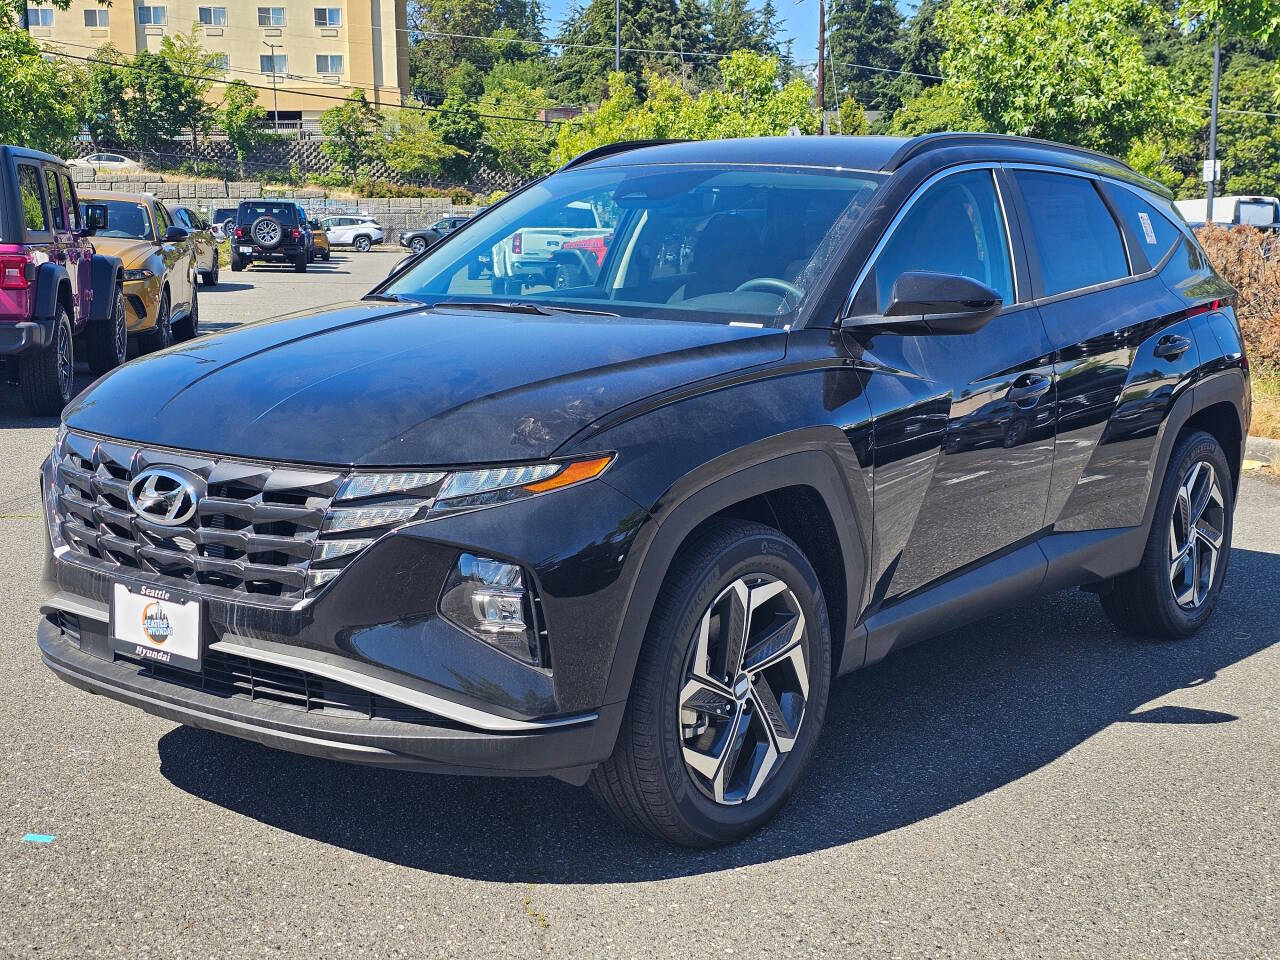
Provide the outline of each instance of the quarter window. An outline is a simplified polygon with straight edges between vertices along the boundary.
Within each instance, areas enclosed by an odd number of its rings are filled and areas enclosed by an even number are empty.
[[[257,7],[258,23],[259,27],[283,27],[285,24],[285,8],[281,7]]]
[[[18,177],[23,206],[25,228],[30,231],[44,232],[50,229],[48,215],[41,188],[38,168],[32,165],[19,163],[18,168]]]
[[[999,293],[1007,305],[1016,302],[1008,237],[991,170],[975,170],[949,176],[928,189],[910,208],[877,259],[874,274],[878,308],[881,312],[888,307],[894,282],[903,272],[928,271],[963,276],[982,282]]]
[[[1016,171],[1015,175],[1026,205],[1039,256],[1045,296],[1083,288],[1128,276],[1129,270],[1123,242],[1118,228],[1091,180],[1081,177],[1031,171]]]
[[[46,184],[47,196],[52,214],[52,220],[56,230],[65,230],[66,225],[63,206],[58,183],[58,177],[54,170],[46,168],[44,172]]]
[[[167,24],[167,7],[163,6],[138,6],[138,23],[141,25],[153,25],[162,26]]]
[[[1121,219],[1128,227],[1139,246],[1145,252],[1148,263],[1153,267],[1160,263],[1173,245],[1182,237],[1181,232],[1166,216],[1136,193],[1124,188],[1108,185],[1108,193]]]
[[[227,25],[227,8],[222,6],[202,6],[198,8],[198,20],[201,25],[219,27]]]
[[[91,8],[84,11],[84,23],[85,27],[103,29],[109,27],[109,11],[102,8]]]
[[[340,27],[342,22],[341,9],[336,7],[327,7],[323,8],[314,8],[314,22],[316,27]]]
[[[334,54],[320,54],[316,56],[316,69],[318,74],[341,74],[343,69],[343,56]]]

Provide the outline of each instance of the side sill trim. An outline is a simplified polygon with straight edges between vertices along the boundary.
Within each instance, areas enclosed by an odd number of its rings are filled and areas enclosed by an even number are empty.
[[[525,732],[574,725],[595,720],[597,716],[595,712],[535,721],[517,720],[492,714],[425,693],[414,690],[335,665],[247,645],[226,638],[209,644],[210,649],[280,666],[304,671],[357,688],[477,729],[493,732]]]

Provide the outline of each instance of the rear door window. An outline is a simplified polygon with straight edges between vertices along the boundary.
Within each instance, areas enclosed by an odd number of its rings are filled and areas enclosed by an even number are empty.
[[[928,271],[968,277],[985,284],[998,292],[1006,305],[1016,302],[1008,236],[1005,230],[1003,213],[990,170],[974,170],[947,177],[928,189],[912,206],[897,227],[876,261],[874,272],[879,311],[883,312],[889,304],[894,283],[901,274],[910,271]]]
[[[1136,193],[1126,188],[1108,184],[1107,191],[1116,210],[1145,254],[1148,261],[1153,267],[1159,264],[1171,249],[1182,237],[1181,231],[1159,210]]]
[[[1119,279],[1129,275],[1128,261],[1119,229],[1091,180],[1087,178],[1034,171],[1018,170],[1014,174],[1024,200],[1039,257],[1043,287],[1042,295],[1046,297]]]
[[[78,233],[81,229],[80,211],[73,185],[70,179],[66,174],[62,174],[60,178],[63,190],[64,203],[71,228]]]
[[[24,163],[17,164],[19,188],[22,200],[24,216],[24,224],[27,231],[38,232],[46,232],[50,230],[49,217],[40,180],[40,171],[35,165]]]

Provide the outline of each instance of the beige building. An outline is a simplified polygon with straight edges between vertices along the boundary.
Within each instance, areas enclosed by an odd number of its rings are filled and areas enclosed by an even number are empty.
[[[319,114],[359,87],[374,105],[398,105],[409,88],[406,0],[273,0],[272,5],[224,0],[220,3],[199,3],[192,0],[114,0],[111,7],[100,6],[93,0],[74,0],[66,12],[34,1],[28,4],[28,28],[33,37],[79,57],[90,57],[107,42],[128,55],[144,50],[158,51],[163,35],[189,32],[197,24],[205,48],[222,57],[227,79],[238,79],[258,88],[259,101],[270,115],[277,108],[282,127],[312,126]],[[221,99],[221,86],[213,94]]]

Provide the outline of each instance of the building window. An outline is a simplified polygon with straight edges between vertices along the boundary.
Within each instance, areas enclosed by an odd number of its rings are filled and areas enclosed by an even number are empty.
[[[281,27],[285,26],[285,8],[281,7],[257,7],[258,22],[259,27]]]
[[[223,72],[229,71],[229,55],[225,53],[215,53],[211,55],[210,65],[216,70]]]
[[[200,6],[198,9],[198,19],[200,24],[206,26],[221,27],[227,25],[227,11],[226,7],[216,6]]]
[[[34,28],[52,28],[54,13],[53,8],[38,7],[27,6],[27,18],[28,26]]]
[[[287,73],[287,56],[283,54],[276,54],[272,55],[260,55],[260,69],[263,74],[283,74]]]
[[[325,8],[314,8],[314,18],[315,26],[324,28],[326,27],[333,28],[340,27],[342,22],[341,9],[336,7],[327,7]]]
[[[316,69],[318,74],[341,74],[343,71],[343,55],[331,55],[319,54],[316,57]]]
[[[164,6],[138,6],[138,23],[141,25],[155,25],[162,26],[167,24],[167,8]]]
[[[84,23],[85,27],[90,28],[104,29],[109,27],[109,11],[101,8],[93,8],[84,10]]]

